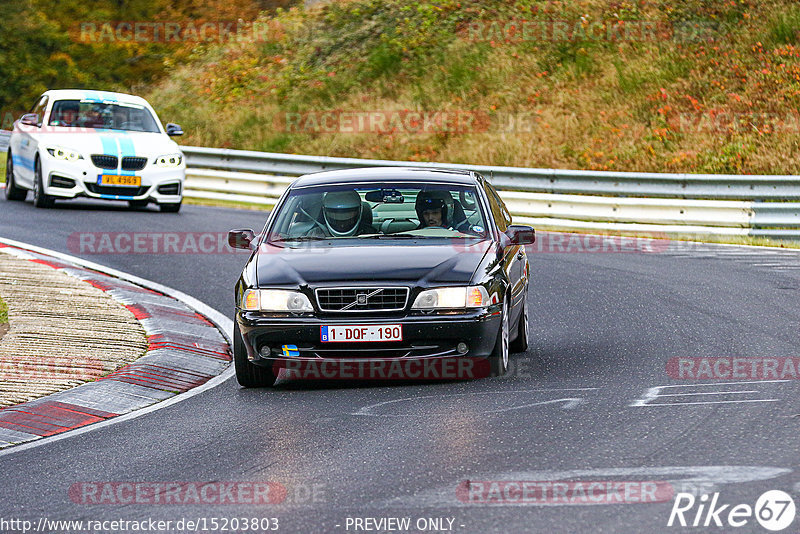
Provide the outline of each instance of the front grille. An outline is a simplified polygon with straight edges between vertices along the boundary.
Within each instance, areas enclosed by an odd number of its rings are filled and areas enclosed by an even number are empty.
[[[157,189],[158,193],[165,195],[171,195],[175,196],[180,194],[180,183],[171,183],[167,184],[160,185]]]
[[[376,287],[348,287],[344,288],[321,288],[316,290],[316,294],[318,305],[321,311],[338,312],[362,312],[385,311],[399,311],[405,308],[409,293],[409,289],[405,287],[380,288]]]
[[[95,183],[84,182],[87,189],[91,192],[97,194],[120,196],[139,196],[145,194],[148,188],[147,186],[137,187],[103,186]]]
[[[121,166],[123,170],[134,171],[140,170],[144,168],[147,162],[147,158],[141,157],[123,157]]]
[[[117,167],[118,158],[116,156],[104,155],[91,155],[91,159],[94,165],[99,168],[106,169],[116,169]]]
[[[50,179],[50,186],[52,187],[65,188],[69,189],[75,187],[76,183],[75,180],[57,175],[53,175]]]

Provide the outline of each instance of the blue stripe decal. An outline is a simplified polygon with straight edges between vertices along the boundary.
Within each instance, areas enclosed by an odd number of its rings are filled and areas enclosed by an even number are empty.
[[[33,171],[35,170],[34,160],[12,153],[12,160],[13,166],[16,166]]]
[[[108,92],[102,91],[84,91],[84,95],[82,99],[84,101],[95,103],[101,103],[105,102],[110,103],[117,103],[119,102],[116,96]]]
[[[100,139],[102,144],[103,153],[107,155],[118,156],[119,153],[117,144],[112,136],[106,135],[100,135]]]
[[[107,102],[114,103],[118,103],[118,99],[112,94],[104,91],[99,91],[98,94],[102,100]]]
[[[131,200],[135,198],[132,196],[110,195],[104,194],[99,195],[102,199],[113,200]]]
[[[87,101],[94,102],[98,102],[98,103],[102,101],[99,94],[97,92],[93,91],[85,91],[82,100]]]
[[[124,135],[120,135],[116,138],[119,144],[122,157],[131,157],[135,156],[134,144],[131,138]]]

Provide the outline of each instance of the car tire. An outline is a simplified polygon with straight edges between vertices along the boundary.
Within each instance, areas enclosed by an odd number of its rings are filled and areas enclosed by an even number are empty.
[[[527,287],[524,293],[522,304],[523,308],[517,324],[517,337],[510,344],[510,351],[514,353],[519,353],[526,352],[529,347],[529,321],[528,312],[527,293]]]
[[[6,170],[5,197],[7,201],[24,201],[27,196],[27,190],[17,186],[14,179],[12,154],[10,149],[7,154]]]
[[[502,376],[507,372],[509,360],[509,316],[510,308],[507,304],[506,299],[501,312],[501,325],[493,351],[490,357],[490,372],[491,376]]]
[[[141,209],[146,207],[149,203],[149,201],[145,199],[146,200],[130,200],[129,199],[128,204],[131,209]]]
[[[242,387],[248,388],[272,386],[278,378],[272,367],[265,367],[254,365],[248,360],[247,353],[238,323],[235,322],[234,330],[233,349],[234,366],[237,380]]]
[[[176,203],[169,203],[159,204],[159,208],[161,212],[168,213],[177,213],[181,210],[182,202]]]
[[[44,192],[43,180],[41,168],[41,164],[38,158],[35,161],[34,193],[34,199],[33,203],[36,208],[49,208],[53,206],[54,202],[54,198],[48,195]]]

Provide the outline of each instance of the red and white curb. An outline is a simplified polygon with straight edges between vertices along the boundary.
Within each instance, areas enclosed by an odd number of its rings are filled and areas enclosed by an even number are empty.
[[[100,379],[74,388],[0,410],[0,449],[54,436],[122,416],[149,412],[148,408],[170,405],[189,391],[205,390],[231,377],[229,334],[232,324],[230,320],[195,299],[169,288],[77,258],[6,239],[0,238],[0,247],[16,256],[53,267],[97,287],[131,311],[146,331],[148,338],[148,351],[141,358]],[[13,452],[25,445],[2,452]]]

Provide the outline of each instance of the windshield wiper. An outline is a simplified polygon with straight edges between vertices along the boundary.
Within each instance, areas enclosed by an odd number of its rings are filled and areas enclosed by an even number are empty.
[[[272,239],[271,242],[295,242],[318,241],[328,240],[332,238],[327,237],[315,236],[299,236],[295,237],[291,237]]]
[[[427,237],[417,234],[371,234],[373,235],[357,236],[361,239],[417,239]]]

